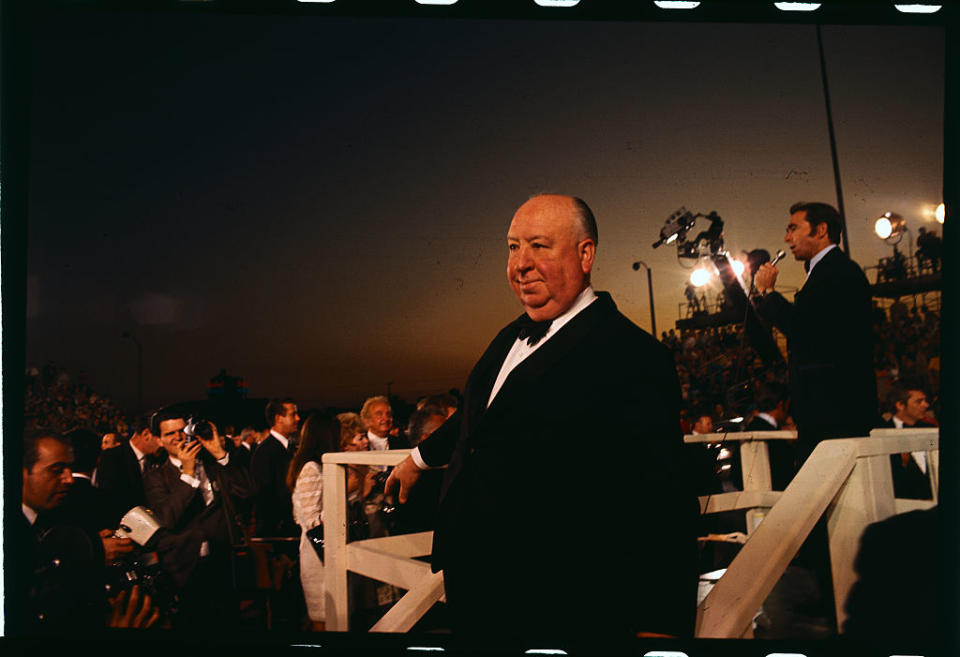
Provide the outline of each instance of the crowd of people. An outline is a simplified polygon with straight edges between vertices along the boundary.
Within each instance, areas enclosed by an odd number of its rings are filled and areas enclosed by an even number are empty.
[[[309,411],[302,419],[293,399],[273,399],[265,409],[265,426],[245,426],[239,431],[188,415],[178,404],[135,418],[129,432],[114,444],[88,428],[29,427],[24,438],[24,526],[19,545],[28,564],[12,587],[10,629],[23,632],[88,630],[94,627],[166,627],[182,629],[258,627],[295,630],[323,629],[325,620],[322,554],[322,482],[320,462],[324,452],[394,449],[414,446],[451,416],[460,402],[450,393],[422,398],[402,428],[394,419],[389,398],[373,396],[356,412]],[[384,494],[385,467],[350,466],[347,481],[353,539],[431,529],[440,486],[423,486],[409,504],[396,508]],[[399,596],[397,589],[358,577],[351,584],[354,623],[371,625]],[[134,510],[144,507],[155,525],[142,537],[117,530],[143,521]],[[81,418],[64,415],[60,426]]]
[[[432,569],[443,572],[449,630],[466,640],[561,634],[573,638],[693,635],[697,578],[697,503],[681,433],[797,427],[796,446],[782,458],[787,481],[822,439],[864,436],[880,424],[876,381],[886,372],[885,407],[893,428],[930,423],[926,387],[937,406],[939,325],[935,314],[872,308],[864,272],[837,247],[843,222],[835,209],[821,202],[792,205],[785,241],[808,270],[807,280],[792,302],[775,291],[775,265],[762,264],[754,277],[756,314],[785,334],[788,359],[767,364],[736,329],[722,328],[653,338],[620,314],[610,294],[593,290],[590,280],[598,239],[596,220],[582,199],[544,193],[519,207],[508,230],[508,282],[526,311],[498,334],[469,375],[462,400],[446,396],[424,398],[403,428],[396,424],[389,398],[372,396],[355,413],[304,412],[289,397],[268,402],[262,427],[219,427],[175,404],[132,420],[128,438],[115,446],[97,431],[39,428],[39,418],[63,428],[71,417],[111,431],[104,416],[83,410],[100,399],[61,376],[39,377],[58,401],[30,420],[24,439],[22,522],[15,537],[28,559],[13,577],[11,631],[27,632],[113,625],[210,631],[257,627],[324,630],[328,597],[324,591],[322,455],[331,451],[413,449],[394,467],[351,467],[346,483],[350,540],[433,528]],[[574,491],[557,503],[542,504],[545,490],[554,489],[590,436],[618,436],[618,455],[631,469],[630,476],[610,477],[608,468],[579,468]],[[398,597],[395,588],[359,579],[352,583],[352,627],[363,631]],[[586,517],[607,530],[604,541],[571,541],[571,518]],[[816,543],[822,521],[807,539],[811,570],[818,580],[830,576]],[[922,454],[891,457],[891,466],[927,472]],[[641,501],[643,522],[623,523],[621,500]],[[490,534],[507,539],[510,549],[491,549]],[[833,610],[828,583],[817,601]],[[651,541],[645,527],[657,527],[657,541]]]

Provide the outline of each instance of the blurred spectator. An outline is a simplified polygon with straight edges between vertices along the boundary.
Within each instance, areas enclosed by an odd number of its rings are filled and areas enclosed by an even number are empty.
[[[326,414],[312,413],[303,424],[297,449],[291,461],[286,481],[288,487],[291,491],[294,518],[301,530],[299,549],[300,578],[306,603],[307,611],[314,631],[325,630],[325,594],[323,561],[306,533],[323,523],[322,479],[321,458],[324,453],[336,451],[339,443],[340,426],[334,418]]]
[[[103,434],[100,444],[100,449],[104,451],[110,449],[117,447],[121,445],[121,441],[117,434],[112,432]]]
[[[911,499],[932,499],[932,492],[928,470],[927,456],[925,452],[914,452],[890,455],[895,497]],[[890,389],[887,399],[888,409],[893,412],[892,418],[881,426],[889,428],[931,427],[937,425],[927,418],[928,405],[925,393],[920,389],[910,389],[899,384]]]
[[[164,457],[158,437],[151,427],[150,416],[140,415],[135,421],[133,426],[134,432],[129,441],[119,447],[101,452],[100,461],[94,479],[95,485],[109,495],[113,507],[110,526],[115,526],[126,512],[135,506],[146,505],[146,498],[143,485],[143,473],[151,466],[156,464]]]

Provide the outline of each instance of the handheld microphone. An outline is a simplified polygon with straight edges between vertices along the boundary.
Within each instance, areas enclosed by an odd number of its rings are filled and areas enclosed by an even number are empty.
[[[768,263],[772,266],[774,266],[786,255],[783,249],[778,250],[776,255],[770,263]]]

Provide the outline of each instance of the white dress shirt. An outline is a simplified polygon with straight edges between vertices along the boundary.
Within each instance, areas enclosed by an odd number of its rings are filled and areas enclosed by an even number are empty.
[[[919,452],[911,452],[912,457],[920,468],[923,473],[927,473],[926,453],[921,451]],[[901,419],[895,415],[892,417],[895,428],[900,429],[905,428],[905,425]]]
[[[820,251],[814,256],[810,259],[809,263],[809,267],[807,273],[807,277],[808,279],[814,268],[823,258],[830,250],[838,246],[835,244],[831,244],[826,247]]]
[[[270,434],[276,438],[281,443],[285,450],[288,448],[289,443],[289,439],[271,428]]]

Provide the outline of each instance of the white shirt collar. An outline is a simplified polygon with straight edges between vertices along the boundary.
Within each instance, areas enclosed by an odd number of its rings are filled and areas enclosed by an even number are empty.
[[[182,471],[182,461],[174,456],[168,454],[168,458],[169,462],[177,468],[177,469]]]
[[[528,345],[525,339],[517,338],[507,355],[491,390],[487,403],[488,408],[491,403],[512,371],[516,367],[531,354],[543,345],[567,323],[598,298],[589,284],[578,296],[566,311],[552,320],[550,327],[544,337],[534,345]]]
[[[31,526],[35,524],[38,514],[30,507],[23,503],[22,504],[22,510],[24,515],[28,521]]]
[[[388,449],[388,437],[380,437],[368,430],[367,435],[370,445],[370,450],[384,450]]]
[[[543,338],[534,348],[549,340],[555,333],[597,298],[596,294],[589,284],[578,296],[570,307],[564,313],[553,319],[549,329]]]
[[[807,272],[807,277],[809,277],[817,263],[819,263],[828,252],[838,246],[835,244],[831,244],[826,247],[820,251],[814,256],[810,260],[809,264],[809,268]]]
[[[273,436],[281,443],[284,449],[288,449],[289,442],[288,438],[279,433],[271,428],[270,433]]]
[[[139,462],[145,458],[145,453],[141,452],[131,441],[129,444]]]
[[[905,424],[904,423],[900,418],[895,415],[892,418],[894,425],[895,428],[900,429],[904,428]]]

